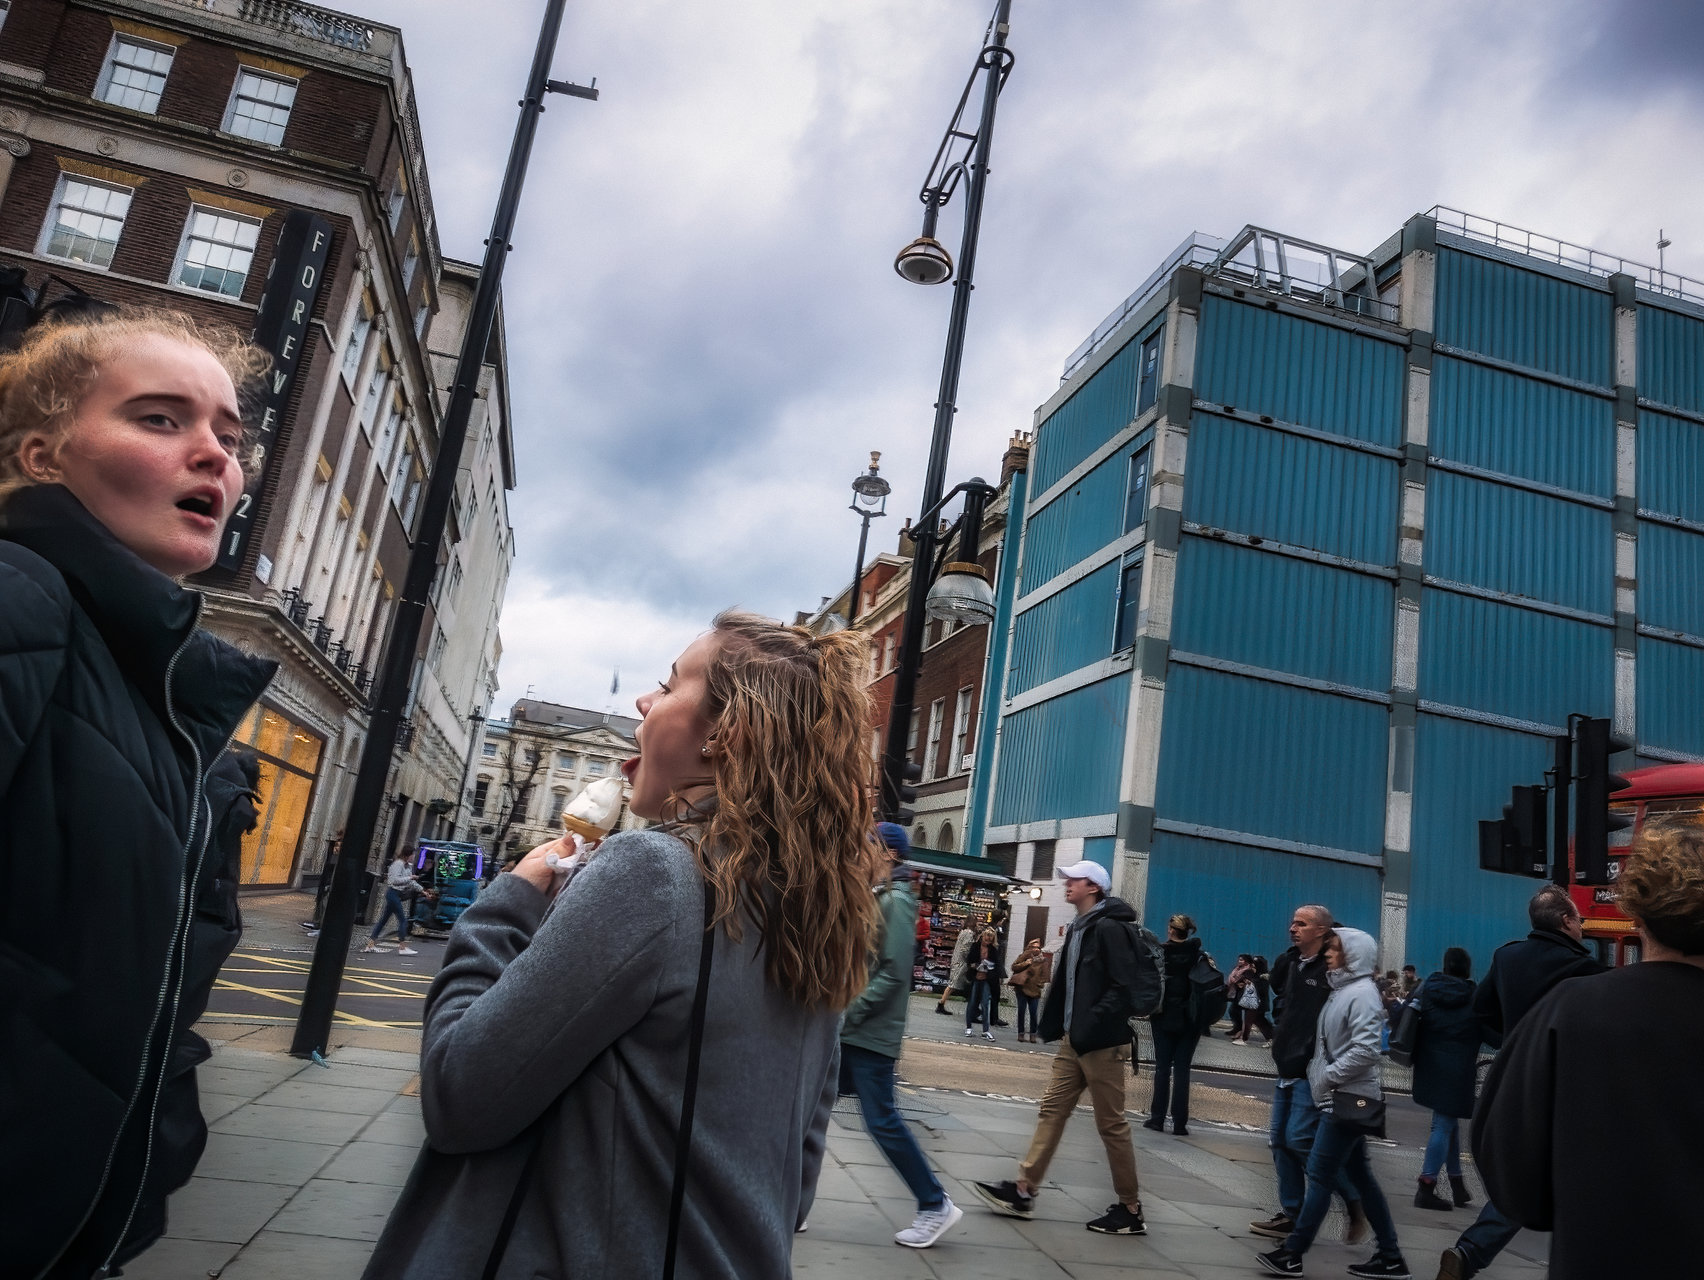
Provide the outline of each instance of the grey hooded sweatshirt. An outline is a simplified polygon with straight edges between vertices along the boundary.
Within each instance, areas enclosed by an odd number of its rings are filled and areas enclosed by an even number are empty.
[[[1374,978],[1377,959],[1377,944],[1369,934],[1341,926],[1335,930],[1342,943],[1346,965],[1327,974],[1332,990],[1319,1016],[1314,1053],[1308,1065],[1308,1078],[1313,1100],[1322,1110],[1331,1111],[1331,1093],[1335,1088],[1371,1098],[1382,1098],[1380,1040],[1385,1015]]]

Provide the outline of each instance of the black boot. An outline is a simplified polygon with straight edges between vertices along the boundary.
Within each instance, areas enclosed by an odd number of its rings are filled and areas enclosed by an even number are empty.
[[[1450,1202],[1437,1194],[1435,1179],[1420,1177],[1414,1203],[1415,1207],[1430,1210],[1450,1211],[1453,1207]]]
[[[1449,1180],[1451,1185],[1453,1204],[1457,1207],[1466,1207],[1474,1202],[1466,1183],[1464,1177],[1451,1175]]]

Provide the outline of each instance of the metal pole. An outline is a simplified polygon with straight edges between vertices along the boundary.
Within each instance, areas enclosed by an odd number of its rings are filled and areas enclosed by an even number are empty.
[[[501,280],[539,115],[543,112],[549,72],[567,0],[548,0],[461,350],[453,390],[447,407],[402,590],[380,662],[369,723],[341,845],[290,1051],[301,1058],[325,1053],[354,924],[359,877],[364,869],[384,800],[388,774],[410,682],[429,591],[453,493],[456,474],[500,296]]]
[[[982,53],[986,77],[977,141],[971,164],[963,232],[930,453],[921,503],[922,512],[932,513],[942,496],[971,296],[980,223],[1009,18],[1010,0],[999,0],[989,43]],[[883,763],[882,802],[883,816],[894,817],[899,809],[899,788],[907,756],[906,746],[926,625],[925,606],[935,554],[935,515],[930,514],[913,529],[914,550]]]
[[[484,712],[476,711],[468,716],[470,740],[457,794],[456,804],[451,822],[449,838],[453,841],[457,839],[460,821],[468,790],[468,778],[472,771],[475,758],[483,739]]]
[[[861,581],[866,550],[867,537],[872,516],[869,512],[859,512],[862,521],[847,621],[848,628],[856,623],[859,607],[859,598],[861,594]]]

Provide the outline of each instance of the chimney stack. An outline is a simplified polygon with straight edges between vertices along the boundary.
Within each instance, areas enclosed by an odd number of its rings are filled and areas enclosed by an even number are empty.
[[[1033,440],[1033,432],[1015,431],[1012,436],[1007,449],[1003,456],[1000,485],[1004,487],[1014,474],[1021,471],[1027,472]]]

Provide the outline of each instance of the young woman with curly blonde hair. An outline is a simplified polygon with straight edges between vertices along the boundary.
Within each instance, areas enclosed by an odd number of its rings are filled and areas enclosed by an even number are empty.
[[[838,1014],[861,990],[877,917],[872,885],[881,869],[867,793],[867,638],[854,631],[821,637],[753,615],[727,612],[680,656],[659,689],[639,699],[638,755],[624,764],[634,813],[663,825],[611,836],[554,902],[553,842],[535,849],[462,915],[427,1003],[422,1062],[422,1101],[429,1142],[366,1271],[370,1280],[496,1277],[681,1275],[738,1278],[788,1275],[792,1237],[812,1201],[833,1093]]]
[[[180,580],[214,564],[225,523],[245,484],[246,433],[239,393],[267,360],[242,338],[171,312],[119,310],[83,321],[37,325],[16,351],[0,356],[0,876],[12,891],[0,898],[0,1182],[9,1188],[0,1241],[9,1272],[28,1276],[85,1277],[121,1265],[161,1236],[167,1195],[189,1179],[206,1141],[193,1070],[210,1052],[192,1029],[240,926],[221,846],[210,838],[238,792],[223,775],[225,743],[275,670],[198,628],[202,597]]]

